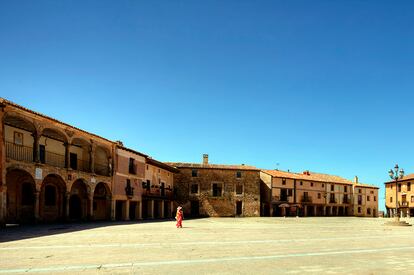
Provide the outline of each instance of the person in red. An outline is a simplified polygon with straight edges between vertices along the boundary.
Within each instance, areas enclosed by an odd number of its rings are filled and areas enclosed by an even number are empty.
[[[183,212],[182,207],[180,206],[178,206],[176,216],[175,218],[177,222],[176,225],[177,228],[182,228]]]

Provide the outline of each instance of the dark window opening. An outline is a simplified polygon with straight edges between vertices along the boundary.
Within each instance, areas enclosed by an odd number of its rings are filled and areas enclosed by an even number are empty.
[[[282,179],[282,185],[286,185],[286,180],[284,179]]]
[[[198,171],[195,169],[193,169],[192,172],[192,177],[197,177],[198,175]]]
[[[312,188],[314,184],[312,181],[310,185]]]
[[[331,191],[334,191],[334,186],[335,185],[331,184]]]
[[[222,196],[222,184],[215,184],[217,183],[213,184],[212,190],[213,192],[213,196],[216,197]]]
[[[56,204],[56,190],[55,186],[50,185],[46,185],[45,188],[45,205],[48,206],[55,206]]]
[[[240,171],[237,171],[236,173],[236,177],[239,178],[241,178],[242,174]]]
[[[344,186],[344,192],[347,192],[347,186]]]
[[[132,174],[136,174],[135,167],[135,160],[133,158],[129,158],[129,173]]]
[[[243,185],[241,184],[237,184],[236,187],[236,194],[242,194],[243,192]]]
[[[197,194],[198,192],[198,184],[191,184],[191,194]]]

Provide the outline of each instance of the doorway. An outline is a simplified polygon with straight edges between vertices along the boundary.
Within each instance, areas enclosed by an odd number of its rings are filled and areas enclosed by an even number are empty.
[[[116,201],[116,207],[115,216],[116,220],[120,221],[123,220],[124,206],[124,202],[122,201]]]
[[[78,195],[73,195],[70,197],[69,206],[69,215],[70,219],[75,220],[80,220],[82,217],[82,211],[81,200]]]
[[[132,220],[136,220],[136,216],[137,202],[132,202],[131,200],[129,207],[129,219]]]
[[[196,217],[199,216],[199,201],[191,201],[191,215],[192,217]]]
[[[74,170],[77,170],[77,154],[73,153],[70,153],[70,168]]]
[[[237,216],[241,216],[242,214],[242,201],[237,201],[236,204],[236,214]]]

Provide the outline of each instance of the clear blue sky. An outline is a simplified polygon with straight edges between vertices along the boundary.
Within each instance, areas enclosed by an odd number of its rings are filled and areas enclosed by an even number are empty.
[[[408,172],[413,172],[414,140],[413,114],[414,62],[414,1],[242,1],[54,1],[0,1],[0,95],[17,103],[113,140],[122,140],[125,145],[148,154],[162,161],[200,162],[202,153],[209,153],[211,162],[231,164],[246,163],[262,168],[301,171],[306,169],[352,178],[357,174],[361,181],[378,185],[383,189],[383,182],[388,180],[387,171],[397,162]]]

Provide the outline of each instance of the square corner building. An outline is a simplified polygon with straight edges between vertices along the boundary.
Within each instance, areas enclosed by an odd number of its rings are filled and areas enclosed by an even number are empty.
[[[178,169],[180,172],[174,175],[174,185],[176,188],[176,203],[182,206],[184,211],[184,216],[199,217],[255,217],[260,216],[260,169],[251,166],[243,165],[217,165],[208,163],[208,156],[204,155],[202,164],[192,163],[168,163]]]

